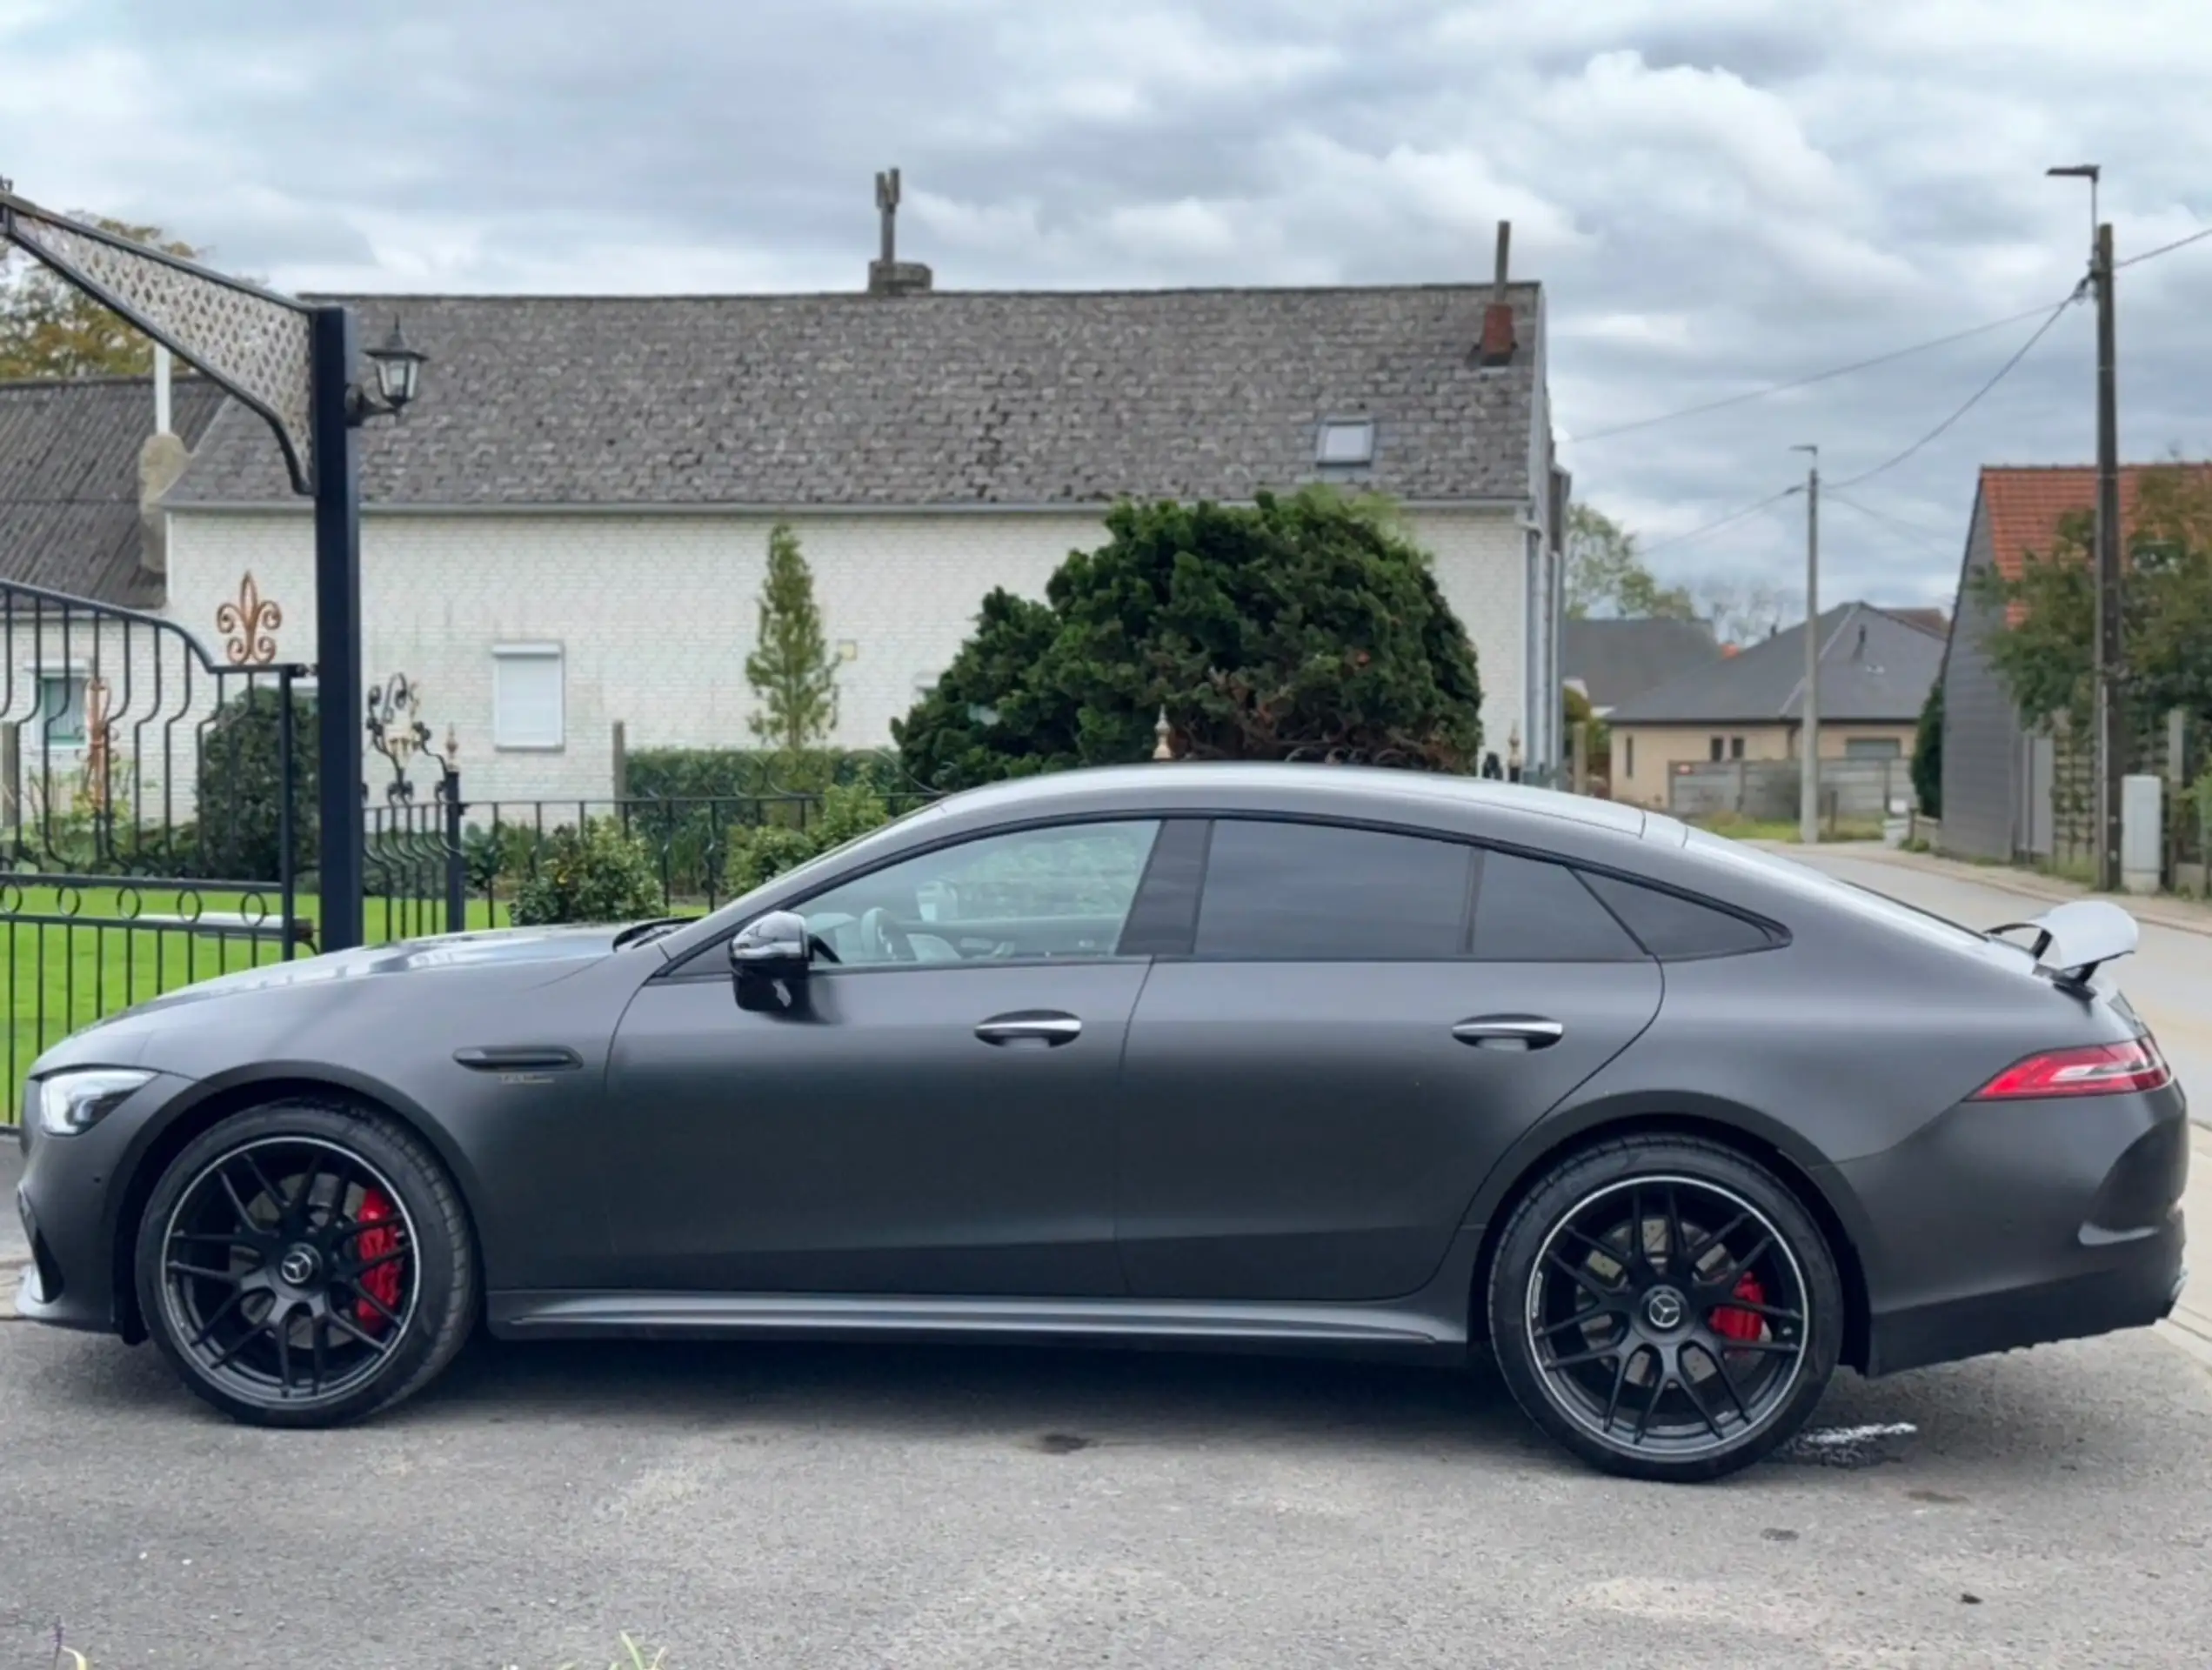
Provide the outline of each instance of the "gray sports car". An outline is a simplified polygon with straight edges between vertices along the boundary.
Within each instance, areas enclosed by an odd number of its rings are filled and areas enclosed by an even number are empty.
[[[1650,1479],[1705,1480],[1748,1465],[1800,1427],[1840,1362],[1868,1375],[2155,1321],[2182,1282],[2185,1104],[2150,1035],[2097,968],[2135,945],[2133,919],[2101,902],[2064,905],[2016,930],[1975,932],[1644,811],[1506,785],[1347,767],[1177,765],[1070,772],[939,801],[698,920],[464,935],[327,955],[204,982],[84,1031],[39,1059],[27,1091],[20,1208],[36,1258],[18,1304],[38,1320],[154,1339],[193,1392],[242,1420],[318,1426],[386,1408],[432,1380],[482,1319],[499,1336],[957,1336],[1352,1351],[1457,1363],[1484,1346],[1534,1420],[1597,1466]]]

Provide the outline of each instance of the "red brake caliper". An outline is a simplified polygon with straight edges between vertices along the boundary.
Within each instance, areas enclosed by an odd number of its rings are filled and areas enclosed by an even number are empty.
[[[1723,1306],[1712,1314],[1711,1322],[1714,1331],[1727,1339],[1751,1343],[1761,1339],[1765,1333],[1765,1320],[1756,1313]],[[1733,1297],[1752,1304],[1762,1304],[1766,1301],[1763,1287],[1754,1274],[1746,1272],[1733,1288]]]
[[[395,1259],[365,1272],[358,1279],[362,1291],[384,1307],[384,1311],[396,1314],[399,1307],[404,1260]],[[364,1229],[355,1239],[355,1257],[364,1263],[398,1251],[400,1236],[398,1227]],[[356,1221],[362,1224],[382,1224],[397,1217],[393,1204],[376,1187],[365,1188]],[[356,1319],[364,1330],[375,1334],[389,1326],[384,1315],[365,1297],[356,1303]]]

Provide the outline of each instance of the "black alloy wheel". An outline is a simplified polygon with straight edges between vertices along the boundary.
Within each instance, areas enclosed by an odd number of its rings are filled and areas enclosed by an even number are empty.
[[[1506,1381],[1526,1412],[1567,1446],[1604,1469],[1640,1478],[1686,1481],[1716,1478],[1751,1464],[1794,1435],[1811,1413],[1833,1372],[1841,1344],[1841,1295],[1835,1262],[1816,1226],[1785,1186],[1734,1151],[1694,1139],[1641,1137],[1607,1142],[1570,1157],[1536,1186],[1510,1219],[1494,1262],[1489,1306],[1492,1344]]]
[[[159,1346],[193,1391],[234,1418],[259,1424],[307,1426],[335,1425],[399,1401],[438,1373],[465,1339],[476,1298],[475,1259],[458,1198],[435,1159],[410,1132],[378,1115],[342,1106],[289,1101],[228,1119],[188,1145],[162,1175],[142,1219],[136,1257],[141,1312]]]

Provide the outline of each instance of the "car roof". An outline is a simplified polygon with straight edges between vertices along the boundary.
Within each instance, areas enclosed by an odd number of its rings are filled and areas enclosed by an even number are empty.
[[[999,782],[953,795],[939,804],[949,813],[988,817],[1066,810],[1193,805],[1217,797],[1242,809],[1410,814],[1419,821],[1422,809],[1490,812],[1559,819],[1584,828],[1636,838],[1665,834],[1679,844],[1674,820],[1617,802],[1496,780],[1379,766],[1313,763],[1209,761],[1082,768]]]

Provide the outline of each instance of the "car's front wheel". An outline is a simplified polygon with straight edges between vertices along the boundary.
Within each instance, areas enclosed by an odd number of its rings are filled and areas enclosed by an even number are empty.
[[[1831,1376],[1841,1346],[1842,1296],[1835,1259],[1817,1225],[1786,1186],[1745,1156],[1716,1144],[1681,1136],[1639,1136],[1606,1141],[1567,1157],[1534,1185],[1509,1219],[1494,1255],[1487,1300],[1492,1344],[1502,1375],[1521,1408],[1568,1449],[1608,1472],[1666,1482],[1713,1480],[1752,1464],[1794,1436],[1810,1414]]]
[[[439,1373],[466,1339],[477,1299],[478,1271],[462,1204],[436,1159],[412,1133],[384,1116],[348,1106],[286,1100],[231,1116],[195,1139],[174,1158],[155,1186],[141,1220],[135,1252],[137,1299],[150,1333],[191,1391],[237,1420],[264,1425],[321,1427],[359,1418],[410,1395]]]

